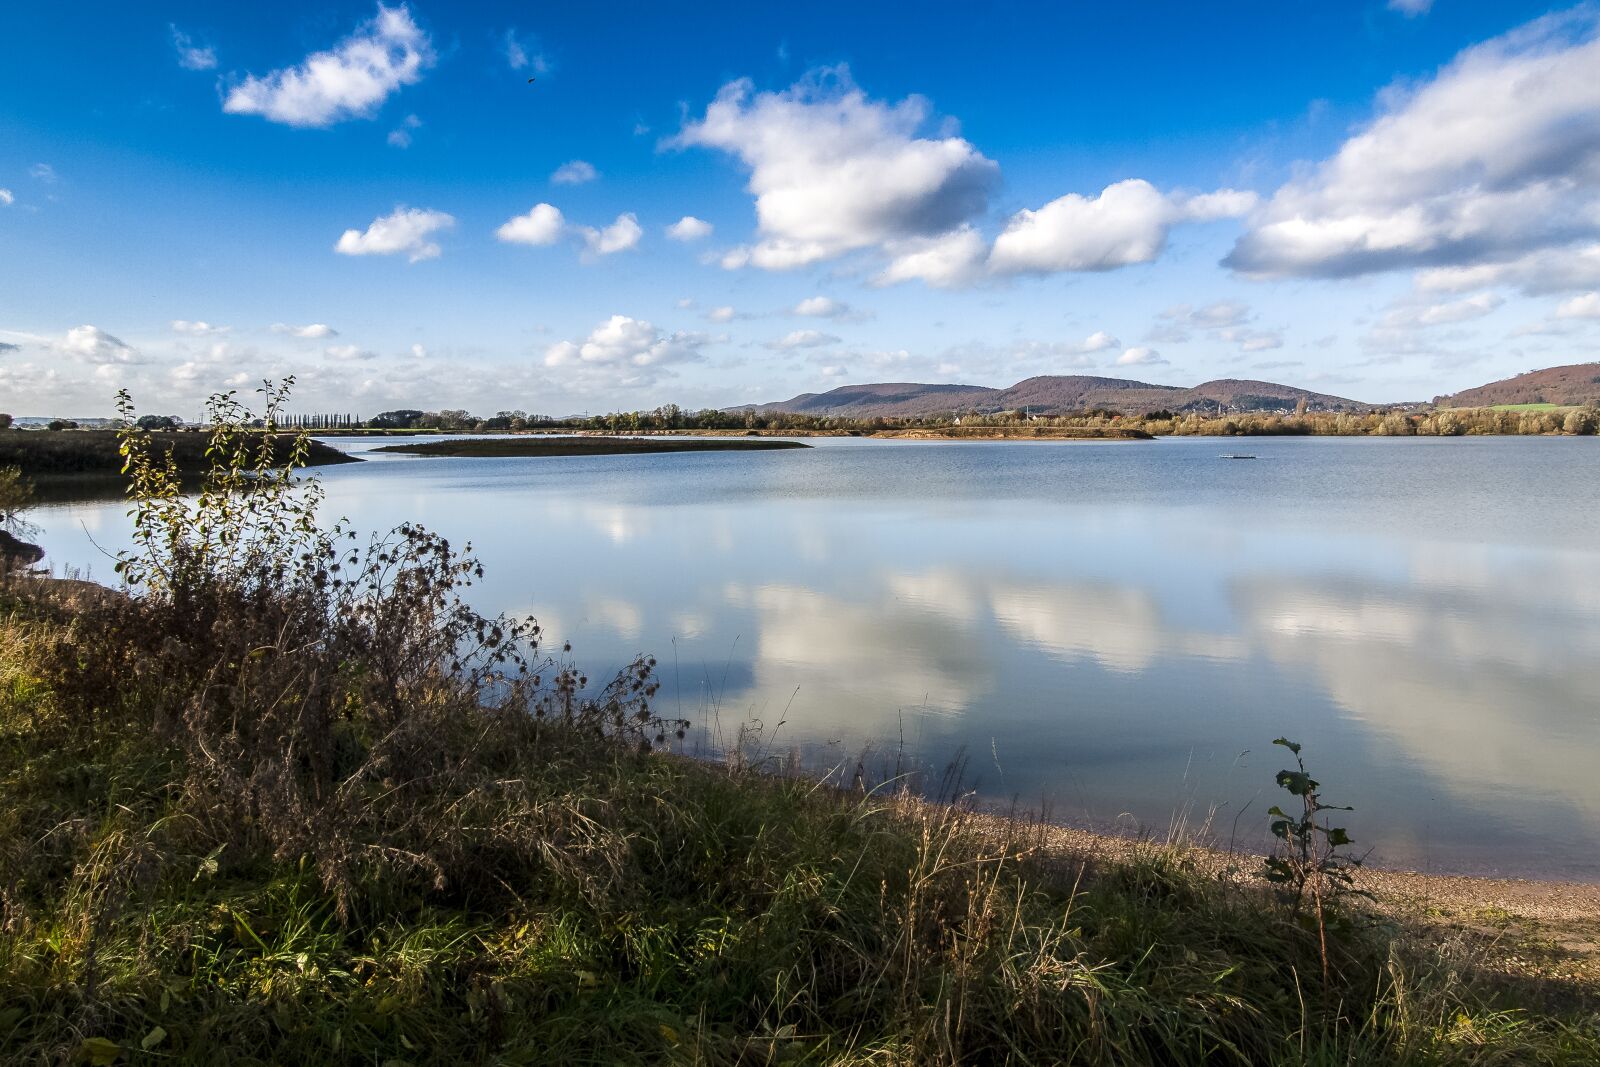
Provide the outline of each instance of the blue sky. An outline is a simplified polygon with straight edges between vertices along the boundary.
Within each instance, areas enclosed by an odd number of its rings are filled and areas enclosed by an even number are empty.
[[[100,415],[123,385],[148,409],[191,413],[204,393],[294,372],[303,409],[367,412],[400,405],[557,413],[772,400],[856,381],[955,381],[1002,385],[1039,373],[1098,373],[1185,385],[1216,377],[1270,378],[1372,401],[1419,399],[1540,366],[1594,359],[1600,328],[1600,58],[1596,8],[1440,0],[1203,4],[1002,4],[850,5],[417,3],[27,5],[8,14],[9,61],[0,70],[0,411]]]

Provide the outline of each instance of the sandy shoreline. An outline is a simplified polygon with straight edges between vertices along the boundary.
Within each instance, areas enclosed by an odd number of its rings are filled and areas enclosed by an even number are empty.
[[[1355,871],[1355,887],[1370,895],[1375,911],[1409,927],[1442,949],[1464,938],[1476,942],[1495,966],[1508,974],[1534,975],[1591,986],[1600,982],[1600,885],[1543,879],[1469,876],[1363,867]],[[1172,852],[1196,869],[1224,880],[1255,884],[1261,855],[1227,851],[1198,844],[1110,835],[1000,814],[973,813],[973,826],[983,837],[1024,846],[1035,860],[1091,870],[1100,863],[1128,859],[1141,853]]]

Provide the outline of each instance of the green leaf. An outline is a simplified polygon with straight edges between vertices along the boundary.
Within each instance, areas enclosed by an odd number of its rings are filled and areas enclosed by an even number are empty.
[[[142,1038],[140,1043],[141,1049],[148,1051],[161,1044],[167,1038],[167,1031],[162,1027],[158,1025],[151,1030]]]
[[[1276,777],[1276,783],[1282,788],[1296,796],[1306,796],[1315,791],[1319,784],[1306,773],[1301,771],[1281,770]]]
[[[1334,847],[1352,844],[1352,840],[1348,835],[1345,828],[1339,827],[1324,830],[1329,844]]]
[[[115,1042],[105,1038],[93,1037],[84,1040],[78,1048],[77,1058],[93,1067],[111,1067],[121,1055],[122,1047]]]
[[[1273,741],[1274,745],[1285,747],[1293,753],[1297,755],[1301,752],[1301,745],[1295,742],[1290,741],[1283,737],[1279,737]]]

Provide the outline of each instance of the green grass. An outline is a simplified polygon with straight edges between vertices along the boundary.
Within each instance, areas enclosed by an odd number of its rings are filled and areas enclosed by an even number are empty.
[[[1511,988],[1480,972],[1471,953],[1445,954],[1412,931],[1350,906],[1339,913],[1331,981],[1324,987],[1314,933],[1259,887],[1206,875],[1182,850],[1150,848],[1128,860],[1100,863],[1036,852],[1025,828],[998,842],[960,810],[920,804],[903,795],[849,796],[805,780],[620,749],[579,733],[547,732],[536,750],[446,721],[431,742],[463,776],[453,786],[375,781],[377,822],[335,827],[354,850],[455,847],[436,875],[395,860],[333,891],[313,854],[271,847],[266,828],[207,802],[189,753],[143,709],[170,679],[128,676],[127,691],[101,695],[92,731],[62,722],[63,698],[39,666],[72,637],[73,616],[15,598],[0,607],[0,1057],[5,1063],[716,1064],[1592,1064],[1600,1061],[1600,1035],[1592,1004],[1535,984]],[[450,820],[410,844],[398,829],[439,794]]]

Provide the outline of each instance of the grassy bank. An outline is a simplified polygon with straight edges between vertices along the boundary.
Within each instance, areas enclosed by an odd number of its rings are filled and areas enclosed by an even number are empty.
[[[713,438],[677,439],[621,437],[524,435],[512,437],[446,439],[415,444],[382,446],[373,451],[427,456],[470,457],[534,457],[656,454],[713,451],[765,451],[811,447],[799,442],[776,440],[717,439]]]
[[[17,467],[30,479],[70,477],[120,479],[123,465],[117,430],[30,431],[0,429],[0,467]],[[170,454],[182,473],[193,475],[207,471],[210,461],[207,456],[208,435],[197,432],[160,432],[149,435],[156,454]],[[358,461],[325,444],[309,441],[306,466],[318,466]],[[287,460],[294,438],[283,434],[273,442],[278,463]]]
[[[105,601],[73,590],[11,590],[0,617],[0,904],[0,1052],[9,1062],[692,1063],[1595,1063],[1600,1039],[1584,987],[1499,973],[1466,941],[1442,950],[1436,938],[1352,903],[1341,911],[1330,978],[1323,982],[1315,933],[1260,887],[1210,871],[1184,850],[1149,847],[1097,859],[1044,848],[1030,832],[893,794],[859,797],[781,776],[689,762],[563,721],[534,729],[460,707],[428,717],[427,754],[390,755],[388,767],[355,773],[387,735],[371,711],[343,721],[334,748],[347,776],[301,810],[223,793],[263,784],[248,773],[231,782],[188,741],[203,683],[174,682],[174,664],[155,677],[119,657],[95,674],[121,690],[89,691],[60,672],[93,633],[105,655]],[[307,753],[271,753],[263,763],[287,774]]]

